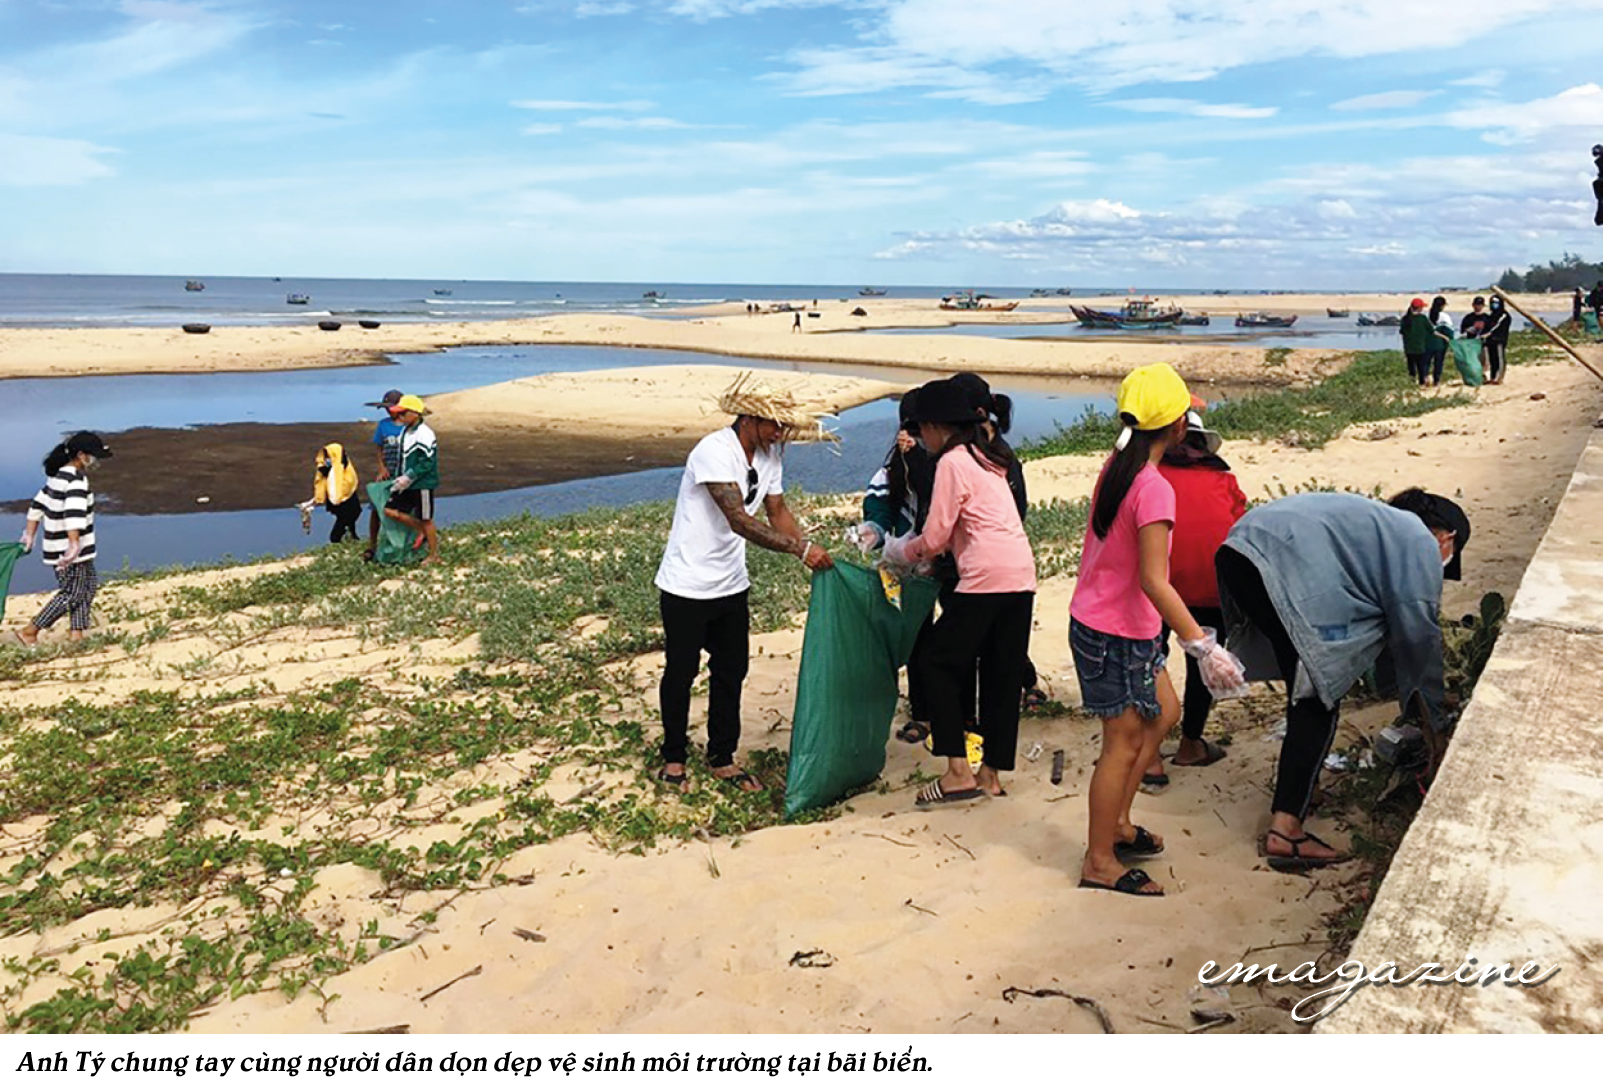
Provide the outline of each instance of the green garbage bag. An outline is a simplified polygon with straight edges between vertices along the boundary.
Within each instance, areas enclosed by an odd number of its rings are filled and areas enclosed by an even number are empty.
[[[22,545],[17,542],[0,543],[0,620],[4,619],[6,603],[10,582],[15,565],[24,553]]]
[[[1481,356],[1482,341],[1478,338],[1461,337],[1451,340],[1451,348],[1454,364],[1466,386],[1477,387],[1483,385],[1484,377]]]
[[[852,789],[873,781],[883,769],[890,725],[898,697],[898,670],[907,660],[920,627],[934,607],[939,585],[933,580],[914,576],[901,581],[900,609],[889,602],[877,570],[837,559],[834,568],[814,573],[797,688],[785,802],[785,816],[832,803]]]
[[[1603,338],[1603,330],[1600,326],[1597,314],[1591,310],[1582,310],[1582,319],[1584,330],[1594,340]]]
[[[373,508],[380,513],[380,530],[374,557],[380,563],[409,563],[417,560],[426,554],[426,545],[413,548],[416,532],[383,513],[389,497],[391,482],[387,481],[370,482],[365,488]]]

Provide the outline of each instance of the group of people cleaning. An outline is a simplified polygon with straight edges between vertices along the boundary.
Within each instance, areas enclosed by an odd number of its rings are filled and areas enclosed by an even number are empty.
[[[81,641],[90,625],[92,603],[100,585],[96,571],[95,498],[88,476],[98,463],[114,455],[98,434],[81,430],[55,446],[43,459],[46,481],[30,503],[19,545],[26,554],[41,540],[43,561],[54,569],[58,590],[31,621],[11,634],[23,646],[36,646],[41,633],[65,616],[69,618],[68,640]],[[422,419],[430,412],[420,397],[392,389],[371,405],[384,413],[373,434],[376,480],[389,484],[383,491],[383,515],[413,533],[412,550],[428,549],[424,563],[438,562],[438,540],[434,517],[434,492],[438,485],[438,455],[436,434]],[[298,506],[309,530],[311,508],[321,504],[334,519],[330,542],[354,539],[361,508],[357,469],[340,443],[322,446],[314,457],[313,497]],[[370,516],[367,560],[375,559],[381,519],[377,505]]]
[[[1213,699],[1245,694],[1248,680],[1284,679],[1288,720],[1262,853],[1276,870],[1303,871],[1346,860],[1344,854],[1304,828],[1320,770],[1336,733],[1340,700],[1374,666],[1429,732],[1445,728],[1442,638],[1438,617],[1444,577],[1457,579],[1470,524],[1455,502],[1414,488],[1384,503],[1344,492],[1289,496],[1251,511],[1183,379],[1166,363],[1133,370],[1120,387],[1116,408],[1123,428],[1096,484],[1067,626],[1084,710],[1102,720],[1102,749],[1090,782],[1087,848],[1080,867],[1080,887],[1146,896],[1164,892],[1136,863],[1165,853],[1164,838],[1137,823],[1131,809],[1142,785],[1164,774],[1158,745],[1184,715],[1184,735],[1173,764],[1201,767],[1225,755],[1202,732]],[[1028,647],[1037,585],[1021,463],[1006,442],[1012,404],[975,374],[926,383],[902,396],[897,439],[864,496],[863,519],[851,535],[861,550],[894,570],[926,573],[942,581],[939,616],[925,623],[907,665],[911,720],[898,737],[929,740],[945,769],[915,799],[922,809],[1006,798],[1003,775],[1014,770],[1022,697],[1034,682]],[[767,393],[758,398],[726,395],[720,405],[735,421],[697,444],[682,479],[669,540],[658,575],[667,659],[659,692],[664,728],[659,780],[685,789],[690,693],[705,648],[709,665],[708,764],[714,776],[751,791],[761,786],[735,763],[749,628],[745,542],[794,555],[815,572],[833,565],[828,552],[804,536],[783,501],[781,458],[784,441],[812,424],[793,402]],[[1188,657],[1184,705],[1165,669],[1171,631]]]
[[[1447,299],[1439,294],[1432,300],[1428,312],[1423,298],[1413,298],[1399,328],[1409,375],[1423,388],[1441,386],[1446,355],[1451,351],[1466,385],[1501,384],[1506,370],[1508,340],[1511,329],[1511,316],[1501,297],[1494,295],[1489,304],[1483,296],[1475,296],[1471,311],[1455,326],[1446,309]],[[1482,348],[1486,366],[1481,365]]]

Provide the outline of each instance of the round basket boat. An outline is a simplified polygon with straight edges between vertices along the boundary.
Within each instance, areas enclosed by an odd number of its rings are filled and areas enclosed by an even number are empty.
[[[182,329],[185,333],[194,334],[205,334],[210,332],[211,328],[210,324],[200,323],[186,323],[182,325]]]
[[[381,322],[374,320],[360,320],[358,324],[363,329],[379,329]]]
[[[318,328],[325,331],[338,331],[341,327],[341,323],[337,321],[328,320],[318,321]]]

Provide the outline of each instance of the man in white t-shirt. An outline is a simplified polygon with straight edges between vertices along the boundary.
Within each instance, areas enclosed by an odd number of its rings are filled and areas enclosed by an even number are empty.
[[[733,424],[701,439],[690,455],[679,488],[670,536],[654,582],[660,590],[666,661],[659,692],[664,729],[659,780],[683,788],[687,782],[689,698],[705,649],[709,665],[708,762],[715,777],[748,791],[761,791],[761,783],[734,762],[740,735],[740,697],[749,662],[749,623],[746,542],[796,556],[812,571],[833,566],[826,550],[806,540],[783,499],[781,444],[800,430],[816,430],[816,423],[788,397],[745,385],[745,375],[720,399],[720,409],[736,417]],[[768,521],[756,517],[760,508]]]

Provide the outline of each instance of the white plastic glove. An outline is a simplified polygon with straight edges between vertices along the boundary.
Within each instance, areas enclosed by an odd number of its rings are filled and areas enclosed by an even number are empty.
[[[855,526],[852,538],[860,551],[866,555],[884,543],[884,533],[877,524],[867,521]]]
[[[1216,700],[1246,696],[1250,690],[1246,684],[1244,666],[1234,654],[1217,644],[1215,631],[1204,626],[1202,638],[1192,641],[1181,640],[1181,645],[1186,654],[1198,660],[1204,683]]]
[[[37,522],[29,522],[26,528],[19,539],[19,543],[22,545],[24,553],[31,553],[33,547],[37,524]]]
[[[886,561],[894,566],[909,567],[913,562],[907,553],[907,546],[915,535],[910,533],[899,537],[895,536],[889,537],[885,540],[883,556]]]
[[[395,478],[391,485],[390,490],[391,494],[402,492],[408,489],[411,483],[411,477],[404,474]]]
[[[78,557],[80,550],[80,543],[76,538],[68,542],[66,549],[55,565],[58,570],[65,570]]]

